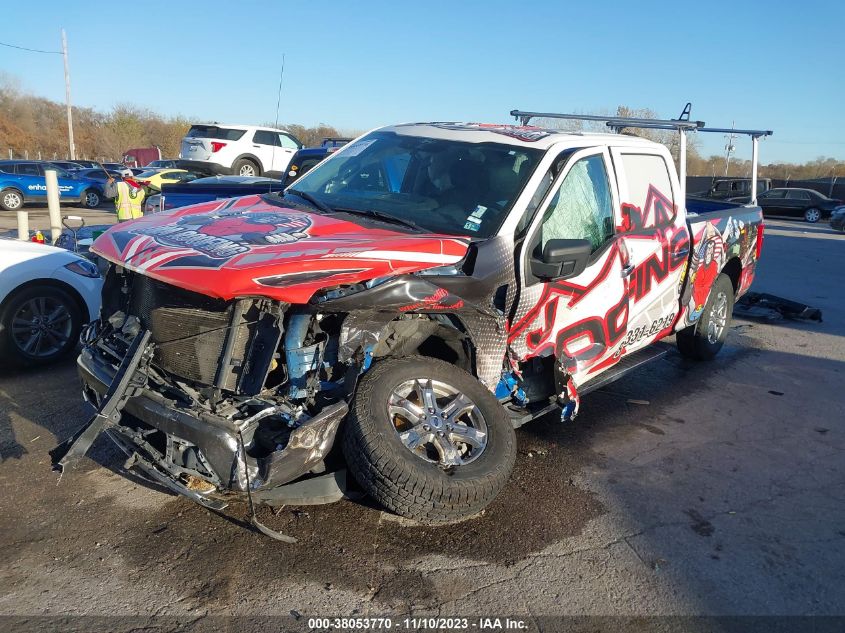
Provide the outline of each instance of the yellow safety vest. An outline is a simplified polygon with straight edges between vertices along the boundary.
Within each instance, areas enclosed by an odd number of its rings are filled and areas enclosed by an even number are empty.
[[[116,182],[117,194],[115,201],[118,222],[139,218],[143,216],[143,208],[142,206],[145,195],[144,189],[132,187],[125,182]]]

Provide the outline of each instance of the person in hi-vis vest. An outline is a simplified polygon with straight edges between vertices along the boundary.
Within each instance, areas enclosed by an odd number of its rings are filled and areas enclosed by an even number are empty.
[[[145,192],[143,188],[136,185],[136,183],[130,180],[126,180],[116,181],[111,177],[106,186],[106,197],[114,197],[118,222],[139,218],[143,216],[143,201],[145,197]]]

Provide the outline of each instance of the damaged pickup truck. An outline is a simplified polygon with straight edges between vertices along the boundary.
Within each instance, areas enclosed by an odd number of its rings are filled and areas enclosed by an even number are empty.
[[[673,160],[667,147],[630,135],[569,133],[526,126],[426,122],[381,128],[347,145],[283,192],[204,203],[118,224],[96,240],[92,250],[110,263],[104,285],[101,317],[84,331],[78,364],[86,398],[99,411],[92,421],[52,453],[59,468],[79,458],[103,429],[129,455],[128,466],[208,507],[223,508],[232,498],[272,504],[334,500],[342,496],[347,470],[366,494],[396,513],[431,525],[463,519],[487,507],[507,481],[516,456],[515,427],[556,410],[565,421],[577,415],[581,396],[664,351],[650,345],[674,333],[682,355],[710,360],[726,341],[733,303],[751,285],[762,244],[761,209],[749,206],[688,217]]]

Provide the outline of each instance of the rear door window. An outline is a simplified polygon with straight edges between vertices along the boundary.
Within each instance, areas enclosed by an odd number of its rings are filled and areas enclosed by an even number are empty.
[[[809,200],[810,197],[808,193],[803,191],[788,191],[786,197],[787,199],[802,200]]]
[[[675,216],[673,192],[669,169],[663,157],[655,154],[645,154],[623,153],[621,157],[627,189],[627,197],[622,200],[623,226],[627,230],[647,229],[671,223]]]
[[[253,142],[257,144],[271,146],[279,146],[278,139],[278,135],[272,132],[265,130],[257,130],[253,136]]]

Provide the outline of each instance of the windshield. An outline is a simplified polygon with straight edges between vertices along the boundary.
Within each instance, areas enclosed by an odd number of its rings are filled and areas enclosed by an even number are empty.
[[[334,210],[373,211],[411,222],[430,232],[487,238],[495,234],[542,156],[543,151],[495,143],[471,143],[402,135],[391,132],[375,132],[344,148],[334,157],[316,167],[290,187],[289,193],[301,191]]]

